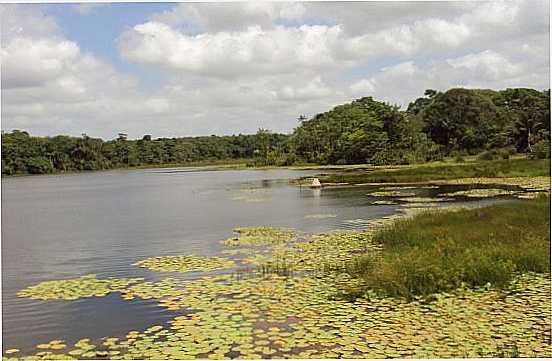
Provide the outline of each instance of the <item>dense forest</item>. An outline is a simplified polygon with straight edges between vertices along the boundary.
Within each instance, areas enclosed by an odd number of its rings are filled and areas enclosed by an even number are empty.
[[[296,156],[310,162],[329,164],[370,163],[375,164],[406,164],[440,159],[445,156],[475,154],[484,152],[483,157],[498,157],[516,153],[530,153],[532,157],[549,157],[550,131],[550,90],[542,92],[531,89],[508,89],[501,91],[455,88],[442,93],[427,89],[424,96],[410,103],[406,111],[400,111],[398,107],[377,101],[369,97],[356,100],[349,104],[341,105],[302,123],[294,132],[292,143]]]
[[[324,164],[352,164],[356,163],[387,164],[406,164],[441,159],[446,156],[454,156],[459,159],[464,155],[480,154],[481,159],[506,158],[515,153],[526,153],[533,158],[550,158],[550,90],[543,91],[521,88],[498,91],[490,90],[454,88],[444,92],[426,90],[424,96],[410,103],[407,109],[402,111],[396,106],[365,97],[302,121],[291,135],[279,134],[263,129],[252,135],[214,136],[152,139],[149,134],[138,140],[128,140],[125,134],[119,134],[117,139],[107,141],[86,136],[74,137],[61,135],[52,137],[36,137],[18,130],[2,134],[2,174],[40,174],[84,170],[96,170],[139,166],[178,165],[218,160],[247,159],[250,166],[291,165],[297,162]]]

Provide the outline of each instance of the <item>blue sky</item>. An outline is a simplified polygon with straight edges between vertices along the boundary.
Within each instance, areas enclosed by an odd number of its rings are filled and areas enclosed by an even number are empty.
[[[367,96],[403,106],[423,94],[427,88],[444,90],[456,86],[489,88],[530,87],[541,89],[549,88],[549,4],[542,0],[421,3],[417,2],[313,3],[292,2],[192,3],[119,3],[82,6],[78,4],[2,5],[2,130],[24,129],[38,135],[81,134],[110,138],[121,130],[134,137],[152,133],[154,137],[214,134],[250,133],[261,127],[281,132],[292,132],[299,114],[313,115],[362,96]]]
[[[149,16],[154,13],[170,9],[175,3],[119,3],[103,4],[91,10],[89,14],[81,15],[75,12],[75,4],[65,3],[67,4],[52,4],[36,5],[45,7],[45,13],[56,19],[66,38],[78,43],[84,52],[90,52],[108,61],[120,71],[137,75],[144,83],[155,85],[159,83],[159,73],[148,76],[152,69],[144,70],[142,66],[122,61],[116,46],[116,39],[122,32],[133,26],[147,21]]]

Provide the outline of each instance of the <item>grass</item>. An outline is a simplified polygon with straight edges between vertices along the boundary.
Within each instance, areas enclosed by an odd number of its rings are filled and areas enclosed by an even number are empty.
[[[326,183],[348,183],[352,184],[365,183],[397,183],[420,182],[435,180],[441,180],[462,178],[483,177],[525,177],[546,176],[550,176],[550,160],[511,159],[511,160],[479,161],[460,163],[442,163],[428,164],[405,167],[382,169],[378,169],[366,171],[352,171],[328,175],[320,179]]]
[[[550,273],[550,196],[542,196],[536,199],[528,201],[520,201],[474,209],[466,209],[455,211],[434,211],[423,213],[410,219],[401,220],[385,228],[374,235],[374,241],[383,244],[383,252],[376,257],[371,255],[364,255],[351,262],[349,272],[365,281],[363,288],[357,292],[375,291],[388,296],[412,298],[416,296],[425,296],[438,292],[452,290],[460,287],[505,286],[515,274],[529,272]]]

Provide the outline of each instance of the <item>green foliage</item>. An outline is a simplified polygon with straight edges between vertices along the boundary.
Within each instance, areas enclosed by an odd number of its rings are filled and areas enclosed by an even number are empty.
[[[530,154],[530,158],[535,159],[550,159],[550,140],[542,140],[538,142],[532,147],[532,151]]]
[[[383,103],[375,101],[371,98],[363,98],[349,104],[341,105],[326,113],[320,114],[309,120],[303,122],[294,132],[293,142],[297,155],[308,161],[325,164],[340,163],[344,164],[374,162],[378,159],[377,153],[384,150],[388,137],[384,129],[386,124],[389,129],[393,120],[398,115],[398,110]]]
[[[424,130],[433,141],[444,146],[449,152],[453,150],[465,150],[472,154],[485,149],[512,146],[520,152],[530,151],[531,146],[541,140],[550,139],[550,90],[542,92],[533,89],[517,88],[499,91],[476,89],[452,89],[444,93],[434,93],[428,98],[420,98],[409,105],[408,111],[421,117],[425,125]]]
[[[506,149],[494,149],[485,151],[479,154],[477,157],[478,160],[497,160],[501,159],[508,160],[510,157],[511,153],[509,149],[505,148]]]
[[[509,121],[505,130],[508,134],[509,142],[516,147],[519,152],[531,151],[531,146],[542,140],[550,140],[550,90],[541,92],[533,89],[521,88],[515,89],[508,89],[495,93],[491,99],[501,110],[506,116]]]
[[[42,157],[31,157],[26,162],[26,168],[28,173],[33,174],[43,174],[50,173],[54,170],[51,162],[48,158]]]
[[[482,149],[495,140],[494,138],[500,129],[504,128],[505,119],[495,104],[488,98],[474,91],[466,89],[452,89],[444,93],[437,94],[429,105],[420,112],[425,124],[425,131],[435,142],[444,146],[449,150],[461,149],[472,150]]]
[[[192,164],[204,161],[210,161],[254,158],[259,164],[262,159],[263,165],[291,165],[295,161],[294,156],[288,149],[288,135],[271,133],[265,130],[253,135],[221,136],[152,139],[149,134],[138,140],[127,140],[123,137],[108,141],[89,137],[84,134],[81,138],[60,135],[53,137],[34,137],[25,132],[16,130],[2,135],[2,173],[10,175],[15,174],[41,174],[57,172],[108,169],[125,167]]]
[[[364,280],[366,289],[373,289],[392,296],[411,297],[418,295],[426,295],[465,286],[478,287],[489,284],[499,287],[506,285],[516,272],[529,272],[550,273],[550,196],[542,196],[534,200],[511,203],[470,210],[426,212],[411,219],[399,221],[374,235],[374,241],[383,244],[383,255],[376,258],[370,255],[361,257],[351,264],[350,271]]]
[[[325,164],[340,164],[371,163],[376,165],[393,163],[402,164],[429,160],[435,158],[435,154],[439,152],[433,142],[420,132],[421,126],[415,117],[408,117],[395,106],[376,101],[370,97],[365,97],[354,101],[349,104],[341,105],[326,113],[320,114],[309,120],[305,121],[295,130],[293,142],[297,155],[307,161]]]

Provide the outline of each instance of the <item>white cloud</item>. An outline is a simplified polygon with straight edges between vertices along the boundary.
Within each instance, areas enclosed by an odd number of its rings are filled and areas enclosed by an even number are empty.
[[[353,95],[356,96],[364,96],[371,95],[375,92],[376,88],[373,80],[369,79],[361,79],[350,86],[350,90]]]
[[[525,69],[519,64],[514,64],[504,56],[491,50],[487,50],[480,53],[474,54],[470,54],[454,59],[447,60],[447,63],[452,66],[452,68],[468,72],[473,76],[480,78],[491,80],[498,80],[502,78],[510,78],[521,73]]]
[[[76,135],[85,132],[92,136],[113,137],[118,131],[127,131],[132,138],[144,135],[167,136],[254,132],[260,127],[289,132],[296,124],[298,114],[313,115],[355,98],[368,95],[405,106],[428,88],[443,90],[453,86],[496,88],[521,86],[548,88],[549,67],[548,5],[546,1],[418,2],[372,2],[344,3],[310,2],[185,3],[176,5],[170,10],[154,14],[141,23],[131,25],[114,41],[123,60],[117,69],[97,55],[83,52],[84,45],[68,39],[71,29],[60,29],[54,18],[43,14],[44,8],[30,5],[0,6],[2,21],[2,129],[25,129],[37,134],[69,133]],[[155,87],[141,88],[139,75],[163,74]],[[135,77],[121,73],[126,61],[139,64]]]
[[[241,32],[228,32],[206,33],[198,35],[189,35],[179,32],[165,24],[156,22],[149,22],[135,26],[132,30],[125,32],[119,40],[119,48],[124,59],[141,63],[156,65],[166,68],[186,71],[212,77],[233,78],[231,77],[296,72],[300,67],[314,70],[335,65],[334,52],[340,41],[341,29],[337,26],[302,26],[298,28],[288,28],[279,25],[267,31],[258,26],[252,26]]]
[[[77,57],[79,52],[78,46],[74,43],[69,41],[58,41],[50,39],[39,39],[35,40],[27,37],[16,37],[7,42],[5,47],[3,46],[1,50],[2,62],[2,88],[23,87],[42,85],[49,80],[55,79],[63,75],[67,68],[70,67]]]
[[[549,69],[543,69],[526,62],[516,62],[505,55],[489,50],[454,58],[451,58],[432,62],[428,64],[417,64],[413,61],[409,61],[383,68],[369,78],[360,80],[350,86],[350,94],[354,96],[373,95],[392,103],[407,106],[409,102],[423,95],[425,89],[437,89],[443,91],[453,87],[504,89],[510,87],[534,87],[540,89],[548,88],[549,74]]]
[[[174,27],[184,27],[185,30],[190,30],[204,32],[235,31],[244,30],[253,25],[258,26],[264,29],[269,29],[273,27],[275,21],[284,20],[300,20],[305,15],[307,4],[298,2],[281,2],[249,1],[247,2],[235,2],[231,3],[227,2],[218,3],[214,2],[198,3],[181,3],[176,5],[173,9],[152,15],[151,20],[155,22],[161,22]]]
[[[313,79],[306,85],[300,85],[296,87],[288,85],[283,86],[278,91],[274,92],[278,99],[289,100],[307,100],[326,97],[334,93],[330,87],[325,84],[320,76],[318,76]]]

